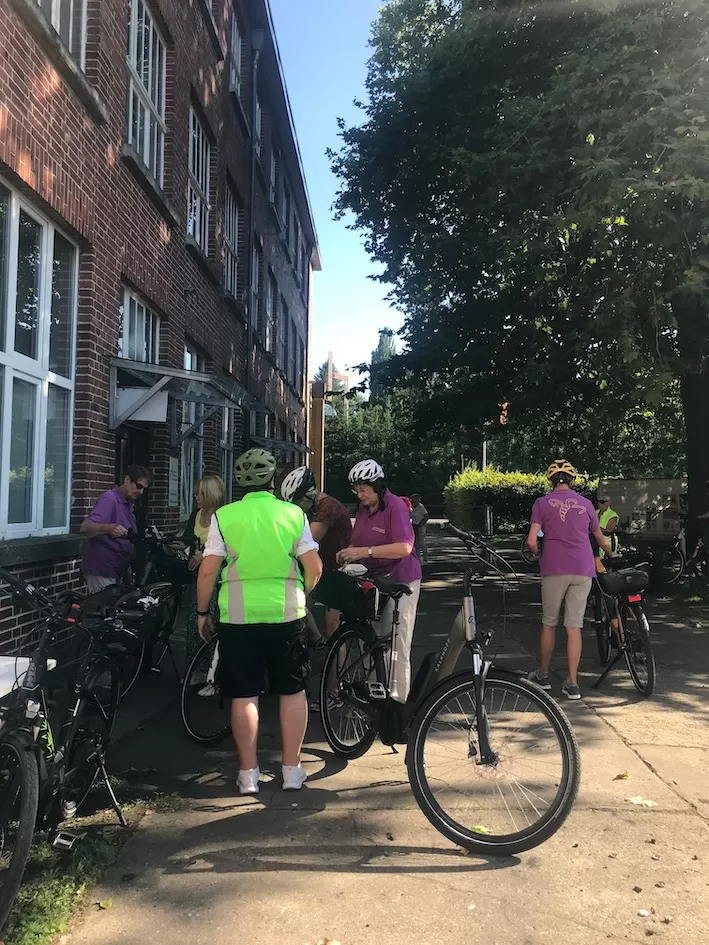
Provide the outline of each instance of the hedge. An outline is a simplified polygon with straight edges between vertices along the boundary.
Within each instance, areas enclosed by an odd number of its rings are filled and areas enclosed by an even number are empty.
[[[444,489],[444,496],[447,518],[461,528],[481,528],[482,510],[487,505],[492,506],[495,531],[525,530],[529,522],[531,510],[535,500],[549,492],[548,481],[543,473],[504,472],[491,465],[484,470],[478,469],[476,465],[470,465],[463,471],[455,475]],[[575,485],[575,490],[593,501],[596,497],[599,480],[580,476]]]

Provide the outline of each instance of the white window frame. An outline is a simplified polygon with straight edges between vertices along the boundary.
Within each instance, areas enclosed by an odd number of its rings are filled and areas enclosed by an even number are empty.
[[[127,60],[129,80],[126,127],[126,140],[135,150],[143,164],[162,189],[164,182],[164,162],[166,126],[165,115],[167,45],[146,3],[142,0],[130,0],[129,40]],[[138,70],[138,21],[142,13],[143,30],[148,30],[148,84]],[[144,109],[142,148],[133,138],[134,96],[138,98]],[[154,147],[150,137],[151,117],[156,123],[157,132]],[[152,70],[156,54],[158,59],[155,77]]]
[[[81,70],[85,71],[86,63],[87,5],[87,0],[35,0],[51,26],[58,35],[63,45],[77,62]],[[66,21],[68,17],[68,31]]]
[[[230,61],[229,68],[229,87],[230,91],[238,96],[241,92],[243,64],[242,41],[242,35],[236,12],[232,12],[231,35]]]
[[[239,225],[240,206],[232,188],[227,182],[225,198],[224,239],[225,249],[224,276],[224,288],[228,295],[237,298],[238,286]]]
[[[201,425],[191,436],[181,442],[180,507],[180,517],[183,522],[189,518],[193,505],[193,483],[204,475],[204,429]],[[188,371],[204,372],[206,368],[206,359],[203,353],[190,343],[185,342],[183,368]],[[184,401],[182,411],[182,434],[190,427],[205,413],[205,406]]]
[[[0,304],[4,304],[4,337],[0,346],[0,365],[2,373],[0,428],[3,432],[0,448],[0,539],[7,539],[68,534],[70,526],[76,346],[79,255],[78,245],[0,177],[0,184],[10,195],[9,224],[7,234],[7,268],[0,278],[6,277],[5,298],[0,297]],[[8,523],[13,382],[16,378],[36,387],[34,415],[31,521],[24,523]],[[21,211],[42,227],[40,252],[38,317],[36,342],[37,358],[33,359],[15,351],[15,313],[18,269],[19,221]],[[46,451],[46,434],[49,390],[50,384],[69,393],[69,418],[65,504],[65,521],[61,526],[47,527],[43,525]],[[57,232],[74,250],[74,263],[70,336],[70,368],[66,377],[49,370],[54,247],[54,239]]]
[[[210,189],[211,179],[211,144],[204,127],[195,110],[190,108],[188,152],[188,209],[187,232],[207,256],[209,248]]]
[[[120,317],[121,330],[119,334],[118,357],[130,360],[156,364],[160,364],[160,316],[139,295],[126,287],[124,289]],[[135,345],[131,351],[130,337],[131,302],[134,302],[136,326],[134,337],[142,337],[141,350],[137,350]]]

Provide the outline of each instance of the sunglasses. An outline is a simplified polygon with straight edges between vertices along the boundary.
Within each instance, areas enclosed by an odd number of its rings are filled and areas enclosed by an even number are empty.
[[[601,505],[601,504],[605,505],[609,504],[609,500],[599,500],[599,505]]]
[[[149,487],[142,483],[134,481],[134,484],[137,489],[142,492],[148,489],[148,488]]]

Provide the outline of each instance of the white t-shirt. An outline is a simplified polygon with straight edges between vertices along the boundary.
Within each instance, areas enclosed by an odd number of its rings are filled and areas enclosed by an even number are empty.
[[[413,525],[416,526],[420,525],[428,517],[428,513],[423,503],[419,503],[411,512],[411,520]]]
[[[203,557],[212,556],[223,558],[227,557],[227,549],[222,537],[217,521],[216,515],[213,515],[211,521],[206,543],[203,553]],[[306,518],[303,531],[300,537],[295,543],[293,549],[293,556],[298,558],[309,551],[317,551],[319,546],[312,535],[309,523]]]

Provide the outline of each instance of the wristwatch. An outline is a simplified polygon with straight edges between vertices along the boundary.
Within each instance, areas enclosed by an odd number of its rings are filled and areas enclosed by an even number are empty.
[[[201,611],[197,610],[196,612],[198,617],[206,617],[211,615],[210,611],[209,610],[205,611]]]
[[[373,551],[372,547],[369,547],[368,550],[368,556],[371,558],[373,555]]]

